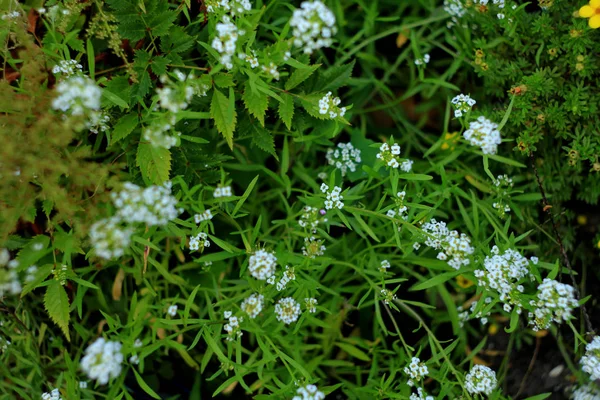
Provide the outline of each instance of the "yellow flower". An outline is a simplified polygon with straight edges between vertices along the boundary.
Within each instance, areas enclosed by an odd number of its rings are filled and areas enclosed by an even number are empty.
[[[579,13],[580,17],[589,18],[588,25],[589,23],[590,28],[595,29],[600,28],[600,0],[590,0],[588,5],[586,5],[580,8]]]
[[[450,133],[449,132],[445,134],[444,138],[444,142],[441,146],[441,150],[446,150],[451,149],[449,150],[454,150],[454,145],[459,139],[458,135],[459,133],[460,132],[456,132]]]

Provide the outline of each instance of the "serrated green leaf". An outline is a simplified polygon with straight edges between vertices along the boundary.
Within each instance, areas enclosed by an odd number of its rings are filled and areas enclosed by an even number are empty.
[[[318,85],[315,89],[319,91],[329,91],[334,90],[340,87],[347,85],[351,76],[355,63],[355,61],[351,61],[353,62],[347,64],[327,69],[324,73],[321,74]]]
[[[230,107],[230,100],[218,90],[215,89],[212,97],[210,111],[212,117],[215,122],[217,129],[223,136],[232,150],[233,148],[233,136],[237,120],[237,115],[234,107]]]
[[[264,127],[265,114],[268,107],[268,96],[264,93],[257,90],[253,91],[250,84],[250,81],[246,81],[243,95],[242,100],[243,98],[244,103],[250,114],[257,118],[260,123]]]
[[[53,280],[47,287],[44,297],[44,306],[49,316],[55,324],[57,324],[60,328],[69,342],[70,342],[70,337],[68,328],[69,326],[69,303],[67,294],[63,286],[58,281]]]
[[[114,142],[118,141],[126,137],[134,130],[138,123],[138,118],[137,114],[133,113],[132,114],[128,114],[119,119],[119,120],[114,126],[111,139]]]
[[[216,86],[223,88],[234,86],[233,77],[231,74],[222,73],[218,73],[213,76],[213,81]]]
[[[155,184],[161,184],[169,179],[169,174],[171,166],[171,154],[169,150],[164,148],[154,146],[148,143],[139,143],[136,159],[136,163],[144,177],[151,182]]]
[[[285,89],[289,91],[299,85],[311,76],[322,64],[317,64],[309,67],[310,68],[297,69],[293,72],[286,82],[285,85]]]
[[[292,121],[294,114],[294,100],[292,96],[286,93],[282,93],[281,98],[284,101],[280,101],[278,111],[281,119],[289,130],[291,129],[292,125]]]

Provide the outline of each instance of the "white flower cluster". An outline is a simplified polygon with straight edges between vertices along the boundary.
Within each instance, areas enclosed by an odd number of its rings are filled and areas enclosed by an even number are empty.
[[[166,182],[162,185],[156,185],[145,188],[142,188],[132,183],[128,182],[124,184],[122,191],[117,193],[113,192],[111,195],[114,205],[118,210],[116,215],[123,221],[132,224],[139,223],[143,223],[149,226],[159,225],[164,226],[184,211],[176,207],[178,200],[171,193],[172,182]]]
[[[357,164],[361,163],[361,150],[357,149],[349,142],[347,143],[338,143],[336,149],[328,149],[326,156],[326,158],[329,164],[340,170],[342,176],[345,176],[348,170],[352,172],[356,171]]]
[[[0,353],[4,353],[8,348],[11,344],[12,343],[8,340],[1,337],[0,338]],[[0,325],[1,327],[1,323]]]
[[[427,395],[421,387],[417,388],[417,393],[411,393],[410,399],[408,400],[434,400],[434,397],[432,396]]]
[[[260,249],[250,256],[249,261],[249,266],[248,268],[251,275],[257,279],[262,280],[266,280],[273,276],[275,273],[277,263],[277,259],[275,254],[262,249]]]
[[[470,95],[461,94],[454,97],[451,102],[455,110],[454,114],[456,118],[462,117],[465,113],[469,112],[476,103],[476,101],[469,96]]]
[[[387,289],[381,289],[380,294],[381,297],[383,302],[387,305],[388,305],[392,302],[397,298],[395,294],[391,290]]]
[[[232,69],[233,67],[232,58],[235,53],[238,37],[244,34],[244,31],[238,30],[237,26],[232,22],[228,15],[224,15],[221,22],[217,23],[216,27],[217,35],[213,40],[211,44],[212,48],[216,50],[220,55],[219,62],[228,69]]]
[[[332,43],[332,38],[337,32],[335,14],[319,0],[313,1],[304,1],[301,5],[299,9],[294,10],[293,15],[289,23],[293,29],[294,45],[303,48],[304,53],[311,54],[317,49],[330,47]]]
[[[241,15],[250,10],[251,10],[252,6],[249,0],[206,0],[205,3],[207,12],[213,13],[220,9],[230,13],[232,16]]]
[[[328,92],[326,95],[319,100],[319,113],[322,115],[328,115],[332,119],[339,117],[343,117],[346,112],[346,107],[338,107],[341,102],[340,97],[333,97],[332,92]]]
[[[194,217],[195,223],[198,224],[204,221],[208,221],[213,219],[213,215],[211,210],[209,208],[200,214],[195,214]]]
[[[130,246],[130,240],[133,230],[129,227],[122,227],[121,218],[115,217],[99,220],[91,226],[89,233],[90,240],[97,256],[106,259],[115,259],[124,255],[125,251]]]
[[[478,304],[478,300],[471,303],[469,311],[464,311],[462,306],[457,307],[459,322],[460,327],[463,327],[465,322],[470,319],[470,314],[474,314]],[[486,325],[488,322],[488,317],[491,313],[491,311],[486,311],[482,309],[473,317],[479,318],[482,325]],[[488,304],[492,302],[492,297],[485,297],[485,304]]]
[[[422,58],[418,58],[414,60],[414,64],[418,66],[420,66],[428,64],[430,61],[430,56],[429,54],[425,54]]]
[[[475,365],[466,376],[465,381],[465,387],[470,394],[481,394],[490,395],[497,385],[497,380],[495,372],[487,366],[479,365]]]
[[[571,398],[574,400],[600,400],[600,392],[595,384],[589,382],[588,384],[581,386],[574,391]]]
[[[247,62],[250,66],[253,69],[259,66],[259,63],[257,55],[255,50],[251,50],[251,54],[242,53],[238,53],[238,58],[242,60]]]
[[[451,22],[448,22],[447,26],[449,28],[458,23],[458,19],[462,17],[466,12],[466,10],[463,4],[462,0],[444,0],[444,4],[443,8],[451,17]]]
[[[327,212],[323,209],[319,209],[314,207],[308,206],[304,206],[302,214],[298,220],[299,225],[304,228],[310,228],[311,232],[316,233],[317,226],[321,223],[327,222],[327,218],[322,217]]]
[[[200,232],[196,235],[191,237],[189,243],[189,247],[191,251],[197,251],[201,249],[205,249],[203,248],[210,247],[210,242],[209,242],[207,233],[203,232]]]
[[[318,303],[317,299],[315,298],[305,298],[304,301],[306,310],[311,313],[315,313],[316,311],[316,307]]]
[[[107,111],[101,110],[102,111],[92,113],[89,115],[89,119],[87,122],[87,128],[93,133],[97,134],[100,132],[106,132],[109,128],[110,117]]]
[[[243,322],[243,318],[240,317],[239,320],[237,317],[233,316],[231,311],[224,311],[224,319],[228,319],[228,323],[224,325],[224,329],[228,335],[226,339],[228,341],[232,341],[244,335],[240,328],[239,323]]]
[[[582,370],[590,375],[591,380],[594,381],[600,379],[600,336],[595,336],[591,342],[586,345],[586,353],[581,359]]]
[[[122,369],[123,355],[121,351],[122,346],[120,342],[108,341],[101,337],[86,348],[84,357],[81,360],[81,367],[90,379],[97,380],[98,384],[103,385],[107,384],[110,379],[114,379],[120,375]]]
[[[254,293],[245,299],[241,304],[241,309],[252,319],[256,318],[260,313],[263,309],[264,301],[264,296],[257,293]]]
[[[67,115],[74,116],[89,116],[99,111],[101,106],[101,97],[102,91],[93,80],[86,76],[80,75],[73,75],[57,84],[55,89],[58,95],[53,99],[52,104],[53,109],[61,111]]]
[[[233,195],[231,186],[219,186],[214,190],[213,195],[216,198],[226,197],[230,197]]]
[[[376,157],[384,162],[386,166],[396,169],[400,168],[404,172],[410,172],[412,168],[413,161],[406,159],[403,160],[399,157],[401,152],[401,147],[397,144],[393,144],[391,147],[388,143],[383,143],[380,147],[379,152]]]
[[[336,186],[330,191],[328,185],[323,182],[320,188],[321,192],[326,195],[326,200],[324,203],[324,207],[327,211],[333,208],[341,209],[345,206],[343,202],[342,203],[343,197],[341,194],[342,190],[340,187]]]
[[[505,174],[501,175],[498,175],[496,179],[494,181],[494,185],[497,187],[503,187],[512,188],[514,185],[512,178]]]
[[[167,313],[169,316],[174,317],[177,315],[178,306],[174,304],[175,305],[170,305],[168,308]]]
[[[389,261],[387,260],[382,260],[380,264],[379,271],[385,273],[389,269],[391,265]]]
[[[130,356],[129,361],[130,363],[135,365],[139,364],[139,358],[138,354],[135,352]],[[143,342],[138,338],[137,337],[133,344],[134,349],[137,349],[142,347],[143,346]],[[80,385],[85,383],[85,387],[87,387],[87,383],[85,382],[80,382]]]
[[[277,283],[276,288],[278,291],[282,291],[286,288],[288,283],[294,280],[295,280],[295,272],[293,266],[291,269],[290,267],[286,265],[285,270],[281,278]],[[269,278],[268,283],[273,284],[275,279],[274,275],[273,277]]]
[[[16,270],[19,264],[16,260],[10,260],[10,255],[7,249],[0,249],[0,298],[5,296],[6,294],[15,295],[21,293],[22,287],[18,274]]]
[[[303,255],[311,259],[313,259],[318,256],[322,256],[326,250],[326,246],[323,244],[323,240],[312,236],[310,238],[304,237],[304,246],[302,247],[302,251]]]
[[[5,20],[3,21],[13,20],[21,16],[20,12],[16,11],[11,11],[13,12],[8,12],[4,14],[0,17],[0,19]]]
[[[438,259],[444,261],[448,260],[448,264],[453,268],[457,270],[462,266],[470,265],[470,256],[474,251],[470,244],[470,239],[465,233],[460,233],[456,230],[450,231],[447,227],[445,222],[433,219],[424,224],[422,228],[426,235],[425,244],[428,246],[440,251],[437,256]]]
[[[193,73],[186,75],[178,70],[174,70],[173,74],[176,78],[175,83],[170,79],[168,75],[162,75],[159,80],[164,86],[155,90],[158,98],[158,106],[172,113],[176,113],[187,108],[192,99],[195,95],[202,96],[206,96],[207,86],[198,82]]]
[[[288,325],[292,323],[297,321],[301,313],[300,305],[291,297],[286,297],[278,301],[275,307],[275,311],[277,320],[283,322]]]
[[[545,278],[542,283],[538,286],[537,301],[531,300],[530,305],[535,307],[535,311],[529,314],[530,322],[533,326],[532,330],[536,331],[549,328],[553,321],[559,324],[571,318],[572,310],[579,305],[575,297],[575,289],[571,286],[551,279]]]
[[[278,71],[278,67],[272,62],[270,62],[268,66],[262,65],[264,66],[261,66],[262,71],[270,77],[278,81],[280,77],[280,73]]]
[[[482,116],[481,116],[475,121],[470,122],[469,127],[463,134],[464,137],[471,145],[479,147],[482,149],[483,154],[496,154],[498,145],[501,144],[501,139],[500,132],[498,129],[498,124],[494,123]]]
[[[56,75],[60,74],[64,75],[68,77],[72,75],[80,73],[82,70],[82,65],[75,60],[62,60],[56,65],[52,68],[52,73]]]
[[[389,209],[386,213],[387,216],[391,218],[396,218],[397,216],[407,221],[408,215],[404,214],[408,211],[408,207],[404,203],[405,198],[406,194],[404,190],[396,194],[395,205],[396,208]],[[399,232],[401,229],[401,225],[397,221],[393,221],[398,225]]]
[[[42,394],[41,399],[44,400],[62,400],[59,389],[55,388],[50,392],[46,392]]]
[[[296,394],[298,394],[291,399],[293,400],[321,400],[325,399],[325,394],[319,391],[316,385],[309,384],[305,386],[298,388]]]
[[[494,289],[499,295],[500,300],[505,303],[505,309],[508,313],[512,306],[516,306],[519,314],[522,306],[518,295],[524,291],[524,287],[518,282],[530,275],[530,271],[529,266],[531,261],[529,260],[516,250],[512,249],[508,249],[501,253],[496,245],[491,249],[492,257],[487,256],[484,261],[484,269],[478,269],[474,273],[478,280],[478,285],[487,288]]]
[[[147,141],[155,147],[160,147],[168,149],[177,145],[177,137],[168,132],[173,128],[177,118],[173,115],[163,115],[163,117],[160,121],[156,121],[143,129],[143,139]],[[176,133],[174,134],[178,136],[180,134]]]
[[[416,357],[412,357],[411,361],[408,366],[404,368],[404,373],[408,375],[409,377],[407,384],[412,387],[418,381],[422,380],[426,376],[427,376],[429,372],[427,367],[420,359]]]

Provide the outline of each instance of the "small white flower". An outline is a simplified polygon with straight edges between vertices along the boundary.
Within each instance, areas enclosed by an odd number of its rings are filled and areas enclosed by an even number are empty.
[[[305,303],[305,307],[307,311],[311,313],[315,313],[316,311],[316,307],[318,303],[317,299],[315,298],[306,298],[304,299]]]
[[[103,385],[107,384],[112,379],[117,378],[120,374],[122,369],[123,355],[121,352],[121,343],[113,341],[107,341],[101,337],[88,346],[85,352],[84,356],[81,360],[81,368],[91,380],[96,380],[98,384]]]
[[[172,305],[168,307],[168,309],[167,314],[172,317],[175,317],[177,314],[178,306],[176,305]]]
[[[264,296],[256,293],[254,293],[247,298],[242,302],[240,307],[242,311],[246,312],[251,319],[255,318],[259,315],[263,308],[264,300]]]
[[[257,279],[262,280],[266,280],[270,278],[274,275],[276,268],[277,259],[274,253],[269,252],[261,249],[256,251],[249,259],[249,266],[248,268],[251,275]]]
[[[304,386],[297,389],[297,395],[292,398],[292,400],[325,400],[325,394],[319,391],[316,385],[309,384],[309,385]]]
[[[498,145],[501,144],[501,139],[500,132],[497,124],[492,122],[481,115],[476,121],[472,121],[469,125],[469,128],[463,134],[464,137],[471,145],[479,147],[482,149],[483,154],[496,154]]]
[[[301,47],[305,53],[310,54],[314,51],[323,48],[332,46],[332,36],[337,33],[337,29],[335,25],[336,20],[333,12],[326,7],[320,0],[306,1],[302,2],[300,8],[295,10],[289,24],[292,28],[292,33],[294,38],[293,42],[296,47]]]
[[[421,380],[428,375],[428,369],[426,365],[422,363],[420,359],[416,357],[412,357],[411,361],[408,366],[404,368],[404,373],[408,375],[409,379],[408,378],[407,384],[412,387],[416,382]]]
[[[481,394],[490,395],[497,385],[497,381],[495,372],[487,366],[479,365],[475,365],[466,376],[465,383],[465,387],[470,394]]]
[[[335,166],[336,169],[340,170],[342,177],[347,174],[348,170],[352,172],[356,171],[357,165],[361,163],[361,151],[357,149],[349,142],[347,143],[338,143],[336,149],[328,149],[326,156],[329,165]]]
[[[287,325],[297,321],[301,313],[300,305],[291,297],[287,297],[278,301],[275,307],[275,311],[277,320],[283,322]]]

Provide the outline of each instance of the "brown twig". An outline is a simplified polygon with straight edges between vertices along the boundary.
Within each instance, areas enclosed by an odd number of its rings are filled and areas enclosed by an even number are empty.
[[[537,168],[535,164],[535,159],[533,153],[529,153],[531,164],[534,171],[537,183],[542,196],[543,210],[548,213],[552,226],[553,231],[560,249],[560,252],[563,259],[563,262],[569,271],[569,275],[577,297],[577,299],[580,299],[580,292],[574,275],[573,270],[566,252],[562,238],[558,230],[558,224],[551,210],[552,208],[547,199],[545,191],[539,176]],[[585,306],[585,303],[581,306],[587,330],[589,335],[593,335],[595,332]],[[562,274],[559,268],[559,279],[562,279]]]
[[[519,389],[517,393],[514,397],[516,399],[518,398],[524,389],[528,378],[531,373],[536,362],[540,347],[541,342],[541,338],[540,337],[536,337],[536,346],[534,352],[534,353],[530,362],[527,370],[521,382]]]

